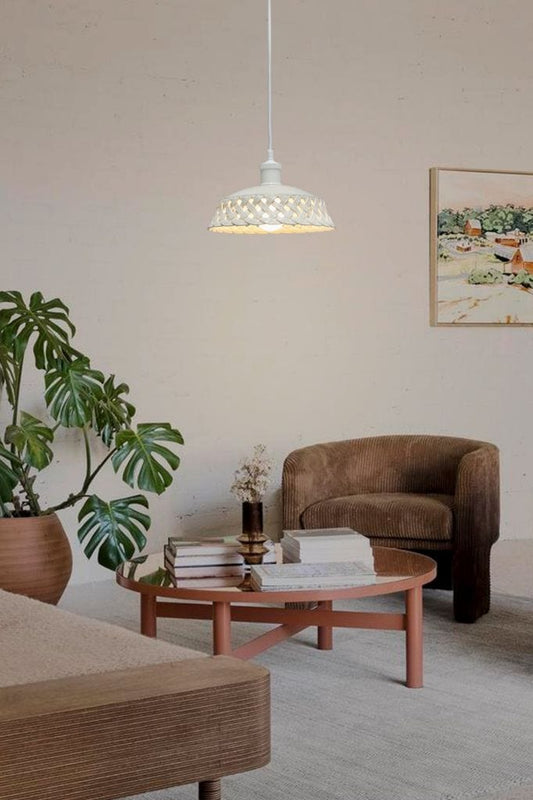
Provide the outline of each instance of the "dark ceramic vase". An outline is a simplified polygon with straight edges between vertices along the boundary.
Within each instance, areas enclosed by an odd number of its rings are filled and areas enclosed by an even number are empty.
[[[242,534],[237,538],[241,545],[238,552],[243,555],[245,563],[245,577],[239,588],[245,591],[250,591],[250,566],[262,564],[263,556],[269,550],[263,545],[267,538],[263,532],[263,506],[262,502],[243,502],[242,507]]]

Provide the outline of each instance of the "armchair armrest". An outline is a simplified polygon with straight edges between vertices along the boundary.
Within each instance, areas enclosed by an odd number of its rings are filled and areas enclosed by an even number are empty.
[[[8,800],[53,800],[59,796],[106,800],[191,782],[215,780],[222,776],[256,768],[268,763],[270,751],[269,674],[264,668],[227,657],[220,656],[160,664],[151,666],[0,688],[0,796]]]
[[[455,494],[455,549],[461,550],[490,548],[499,536],[500,512],[499,457],[499,450],[495,445],[486,444],[463,456],[458,466]]]
[[[347,442],[313,445],[293,451],[286,458],[283,466],[282,487],[283,529],[295,530],[301,528],[300,516],[310,504],[349,492],[348,487],[343,487],[342,474],[347,474],[346,458],[339,459],[339,450],[344,456]]]

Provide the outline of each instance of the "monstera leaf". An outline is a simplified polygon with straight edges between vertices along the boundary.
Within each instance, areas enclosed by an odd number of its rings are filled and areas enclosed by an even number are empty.
[[[0,499],[4,502],[9,502],[12,498],[13,491],[19,482],[19,478],[16,470],[17,466],[22,470],[22,465],[18,457],[13,454],[0,443]]]
[[[145,533],[150,527],[150,517],[137,507],[148,508],[148,502],[142,494],[107,502],[102,500],[95,495],[91,495],[79,511],[78,520],[82,524],[78,532],[78,538],[81,544],[85,543],[84,552],[89,559],[98,548],[98,563],[109,569],[115,569],[121,563],[133,557],[136,547],[140,550],[146,545]]]
[[[105,444],[109,447],[115,434],[130,424],[131,420],[136,408],[123,397],[129,393],[129,388],[125,383],[121,383],[117,386],[113,385],[116,376],[112,375],[104,381],[101,394],[93,407],[93,426]]]
[[[16,380],[15,373],[16,368],[12,353],[6,345],[0,342],[0,394],[3,387],[5,387],[8,400],[11,406],[13,406],[15,402],[14,391],[15,393],[15,384]]]
[[[161,442],[169,442],[177,444],[183,444],[183,439],[179,431],[171,427],[169,423],[145,423],[138,425],[137,432],[131,429],[119,431],[115,438],[116,451],[112,457],[112,463],[116,473],[124,465],[122,478],[130,486],[160,494],[172,483],[172,476],[168,470],[167,466],[174,470],[179,466],[180,460],[178,456]]]
[[[72,361],[57,361],[55,365],[48,370],[45,376],[45,399],[50,411],[51,415],[65,427],[82,427],[91,421],[95,405],[99,400],[102,394],[103,374],[90,368],[89,359],[82,357]]]
[[[10,425],[6,428],[5,441],[14,445],[23,463],[40,471],[53,460],[53,453],[48,444],[53,441],[54,435],[53,431],[40,420],[25,412],[21,412],[19,425]]]
[[[46,302],[40,292],[32,293],[28,306],[19,291],[1,291],[0,296],[0,304],[9,304],[0,309],[0,344],[4,344],[13,354],[17,362],[20,362],[31,337],[35,336],[33,350],[37,368],[44,369],[56,359],[69,359],[80,354],[70,346],[69,339],[76,331],[68,317],[69,309],[57,298]]]

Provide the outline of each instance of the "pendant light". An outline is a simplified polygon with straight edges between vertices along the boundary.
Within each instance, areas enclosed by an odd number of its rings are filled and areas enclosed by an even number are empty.
[[[272,108],[271,31],[271,0],[267,0],[268,80],[267,88],[268,108],[268,137],[267,160],[260,165],[260,185],[240,190],[224,198],[217,207],[208,229],[213,232],[243,234],[294,233],[322,232],[335,230],[323,200],[303,190],[281,183],[281,164],[274,160],[272,137]]]

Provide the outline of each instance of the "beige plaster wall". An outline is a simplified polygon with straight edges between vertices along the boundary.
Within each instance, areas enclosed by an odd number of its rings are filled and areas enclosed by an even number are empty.
[[[207,234],[206,227],[219,196],[256,182],[258,165],[265,155],[265,4],[254,0],[3,0],[0,103],[2,287],[61,296],[71,308],[80,347],[92,354],[94,365],[127,380],[141,420],[173,420],[187,440],[174,488],[153,501],[152,549],[170,533],[238,526],[239,508],[227,491],[235,466],[257,441],[266,443],[275,461],[275,478],[266,513],[270,530],[278,530],[279,478],[283,457],[293,448],[312,442],[392,432],[423,432],[465,435],[494,441],[502,447],[503,537],[532,537],[531,329],[431,329],[428,323],[428,169],[437,166],[531,170],[532,76],[529,42],[533,11],[530,0],[448,0],[289,0],[274,2],[274,144],[286,181],[324,196],[338,227],[336,234],[301,237],[223,237]],[[59,464],[52,465],[41,492],[52,499],[76,488],[78,465],[69,436]],[[75,582],[108,576],[76,551]],[[130,492],[107,473],[96,488],[103,496],[116,497]],[[36,378],[30,382],[28,410],[40,413]],[[74,514],[63,515],[74,540]]]

